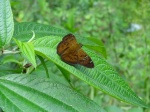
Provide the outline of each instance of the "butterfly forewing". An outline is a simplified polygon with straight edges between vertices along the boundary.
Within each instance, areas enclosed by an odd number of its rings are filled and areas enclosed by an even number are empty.
[[[75,37],[74,37],[74,35],[71,34],[66,35],[58,45],[57,47],[57,54],[62,55],[65,51],[68,51],[70,47],[71,48],[71,46],[77,44]],[[68,49],[68,50],[67,49]]]
[[[89,68],[93,68],[94,66],[94,64],[90,57],[81,49],[82,45],[83,44],[78,44],[76,40],[74,35],[73,34],[70,34],[66,35],[58,45],[57,48],[57,54],[61,56],[62,61],[66,62],[67,63],[72,65],[75,64],[79,64]]]

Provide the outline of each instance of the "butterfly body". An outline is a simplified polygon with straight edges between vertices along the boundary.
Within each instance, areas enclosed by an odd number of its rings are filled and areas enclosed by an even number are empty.
[[[69,64],[73,65],[75,64],[79,64],[89,68],[93,68],[94,66],[94,64],[90,57],[81,49],[82,45],[82,44],[79,43],[79,45],[77,42],[74,35],[73,34],[70,34],[66,35],[58,45],[57,48],[57,53],[61,58],[61,60]]]

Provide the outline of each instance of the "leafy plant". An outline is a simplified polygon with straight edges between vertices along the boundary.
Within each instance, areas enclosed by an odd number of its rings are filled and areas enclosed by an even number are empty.
[[[62,39],[62,37],[70,32],[59,28],[41,24],[28,22],[22,23],[13,23],[13,18],[9,0],[2,0],[0,3],[0,14],[1,18],[0,24],[1,28],[0,33],[1,63],[0,70],[1,68],[0,81],[0,107],[5,111],[17,112],[22,111],[30,111],[34,112],[41,111],[59,111],[63,112],[70,111],[89,112],[93,111],[100,112],[105,110],[93,101],[83,95],[74,88],[70,82],[69,78],[69,74],[71,74],[90,85],[97,89],[102,91],[120,100],[134,105],[143,107],[150,108],[150,106],[146,104],[136,95],[122,78],[118,74],[112,67],[109,63],[108,64],[102,56],[106,57],[106,52],[104,47],[102,43],[97,40],[84,37],[75,34],[78,42],[82,42],[84,50],[89,54],[93,61],[96,66],[92,69],[86,68],[79,65],[72,66],[67,64],[60,60],[60,57],[57,55],[56,50],[57,45]],[[52,69],[54,66],[61,71],[64,76],[63,78],[58,76],[57,77],[57,73],[53,73]],[[41,66],[46,70],[39,70]],[[72,19],[73,18],[71,17],[70,21],[73,27]],[[65,26],[70,29],[69,23]],[[30,38],[34,37],[35,32],[35,38],[30,40]],[[38,69],[40,72],[37,72]],[[72,30],[75,31],[76,29]],[[101,50],[100,52],[99,47]]]

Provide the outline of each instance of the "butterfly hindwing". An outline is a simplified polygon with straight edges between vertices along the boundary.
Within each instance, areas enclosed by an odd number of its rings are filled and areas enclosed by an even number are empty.
[[[84,66],[89,68],[93,68],[94,66],[94,64],[90,57],[81,49],[79,49],[78,52],[78,63]]]
[[[62,60],[67,63],[73,65],[73,64],[77,64],[78,62],[78,57],[77,53],[72,53],[70,54],[63,54],[61,57]]]

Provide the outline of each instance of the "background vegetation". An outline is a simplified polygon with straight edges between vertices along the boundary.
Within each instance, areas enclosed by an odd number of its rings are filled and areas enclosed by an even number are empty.
[[[59,27],[66,29],[71,32],[90,37],[95,38],[102,40],[106,48],[107,54],[107,62],[111,63],[114,67],[129,85],[138,96],[142,97],[146,103],[150,103],[150,77],[149,73],[150,69],[150,37],[149,39],[150,31],[150,26],[149,22],[150,18],[150,4],[149,0],[110,0],[112,1],[106,0],[62,0],[64,1],[56,0],[27,0],[23,1],[15,0],[11,0],[11,4],[14,17],[16,22],[36,22]],[[115,99],[99,91],[94,88],[89,86],[80,80],[73,76],[72,75],[71,79],[74,85],[77,89],[79,91],[92,99],[109,112],[145,112],[149,112],[149,110],[138,107],[130,107],[124,103],[121,103]],[[59,74],[61,73],[53,66],[53,72]]]

